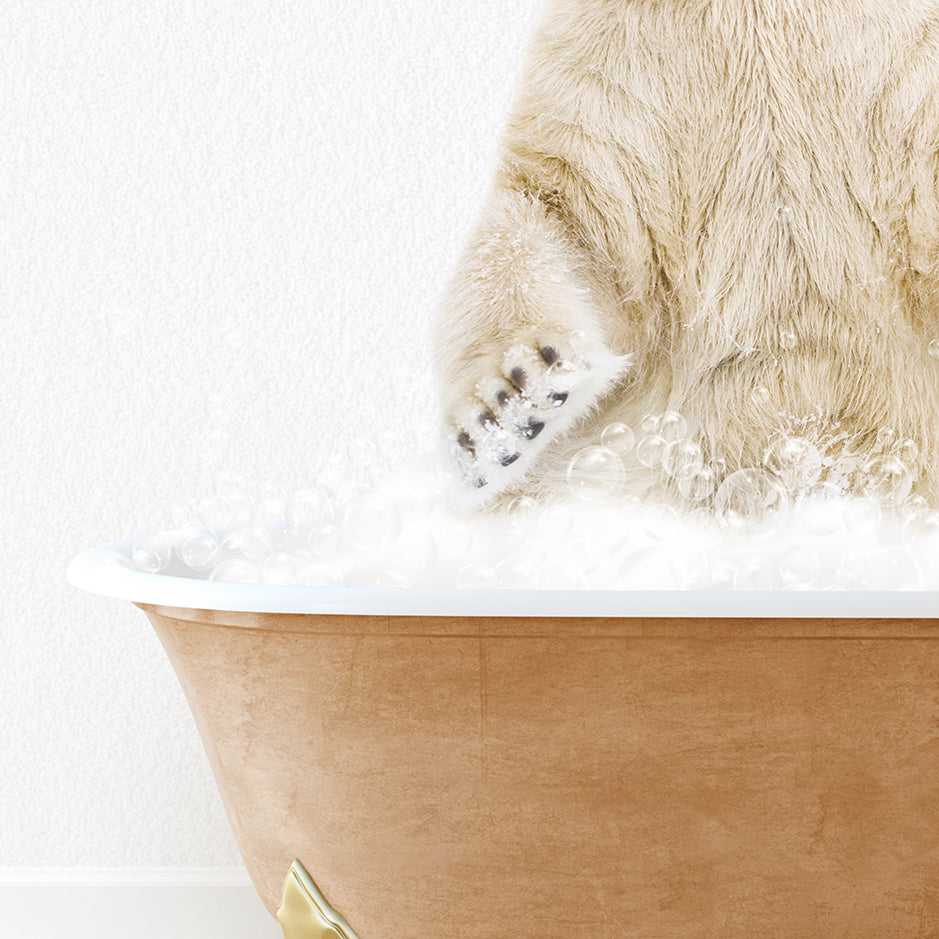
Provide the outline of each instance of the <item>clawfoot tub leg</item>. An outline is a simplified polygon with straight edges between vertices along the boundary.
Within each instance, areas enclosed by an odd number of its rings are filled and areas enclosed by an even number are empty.
[[[286,939],[358,939],[345,921],[328,903],[300,862],[295,859],[285,880],[282,901],[276,916]]]

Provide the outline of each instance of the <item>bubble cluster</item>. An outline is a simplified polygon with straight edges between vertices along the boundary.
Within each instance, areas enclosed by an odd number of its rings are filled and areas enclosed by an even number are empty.
[[[669,409],[661,414],[649,413],[640,419],[637,432],[620,422],[607,426],[600,435],[600,448],[594,445],[580,450],[570,461],[567,474],[570,491],[596,502],[615,500],[621,494],[619,464],[608,457],[616,481],[605,488],[597,483],[590,468],[599,460],[598,451],[602,448],[615,452],[623,466],[626,483],[638,472],[639,478],[658,480],[672,503],[679,502],[692,511],[696,506],[712,508],[727,532],[748,537],[756,533],[771,534],[785,519],[794,500],[822,491],[830,497],[815,526],[841,525],[837,504],[843,496],[864,496],[883,505],[907,512],[920,454],[916,442],[890,429],[881,429],[873,443],[863,435],[807,433],[803,419],[803,432],[779,432],[769,440],[761,458],[728,474],[728,466],[720,459],[708,459],[700,443],[690,434],[687,420],[679,413]],[[769,399],[768,389],[758,388],[757,392]]]
[[[644,416],[636,428],[613,422],[569,460],[566,494],[546,502],[521,494],[493,513],[462,514],[445,497],[450,481],[429,456],[397,473],[382,475],[334,456],[322,459],[301,486],[286,478],[255,485],[235,473],[220,474],[207,494],[170,512],[171,531],[139,538],[115,563],[148,573],[238,583],[319,587],[442,587],[462,589],[745,590],[878,590],[939,589],[939,511],[911,492],[918,453],[915,443],[899,433],[883,431],[865,448],[839,438],[824,440],[804,434],[781,434],[770,440],[756,464],[735,469],[708,456],[680,413],[669,411]],[[660,481],[670,503],[656,505],[629,494],[632,474]]]

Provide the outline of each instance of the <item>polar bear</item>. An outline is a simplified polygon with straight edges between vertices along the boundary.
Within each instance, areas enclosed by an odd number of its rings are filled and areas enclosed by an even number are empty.
[[[901,460],[913,493],[936,503],[939,481],[939,0],[550,0],[533,43],[503,138],[490,197],[449,286],[436,323],[434,349],[446,440],[468,503],[489,504],[522,492],[545,496],[562,485],[569,459],[613,423],[639,429],[645,415],[678,412],[703,461],[721,477],[762,463],[775,441],[795,439],[843,468],[846,455],[856,469],[838,480],[849,490],[869,485],[871,460]],[[626,461],[630,491],[674,495],[677,482],[634,459]]]

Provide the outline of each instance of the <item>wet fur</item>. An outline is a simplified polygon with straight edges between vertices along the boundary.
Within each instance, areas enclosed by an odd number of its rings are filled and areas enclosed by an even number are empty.
[[[896,0],[553,0],[530,49],[521,89],[505,130],[491,196],[446,295],[436,331],[436,361],[448,446],[464,460],[467,491],[479,502],[522,489],[539,495],[559,488],[569,456],[616,420],[637,428],[642,415],[671,408],[683,414],[708,459],[724,460],[728,471],[760,463],[768,443],[781,433],[799,433],[823,445],[835,436],[863,455],[874,451],[879,430],[916,442],[916,492],[939,502],[939,362],[926,352],[939,327],[939,2]],[[505,424],[509,451],[516,432],[494,389],[507,380],[508,349],[560,347],[562,357],[580,355],[584,381],[559,408],[529,412],[546,416],[547,428],[536,440],[518,439],[518,456],[505,465],[476,450],[481,409]],[[630,484],[635,492],[661,483],[633,462]],[[580,331],[577,350],[563,346],[572,331]]]

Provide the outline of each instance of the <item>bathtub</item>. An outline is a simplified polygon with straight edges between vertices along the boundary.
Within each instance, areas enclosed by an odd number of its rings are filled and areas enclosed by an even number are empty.
[[[258,893],[289,939],[551,939],[576,935],[596,939],[704,937],[922,937],[939,935],[939,598],[937,592],[644,592],[308,588],[226,584],[135,572],[112,562],[133,539],[85,552],[68,569],[73,585],[135,603],[152,622],[186,694],[246,866]]]

